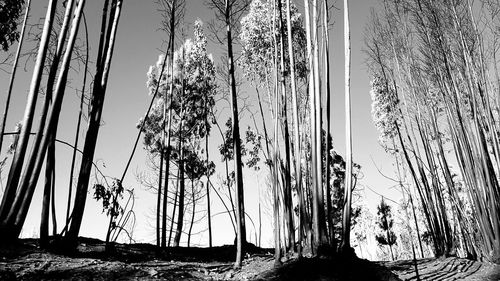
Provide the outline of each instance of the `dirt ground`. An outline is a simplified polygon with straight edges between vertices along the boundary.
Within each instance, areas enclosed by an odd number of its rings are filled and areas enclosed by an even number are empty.
[[[476,281],[496,281],[500,280],[500,265],[479,262],[453,257],[437,259],[425,259],[417,261],[420,280],[452,281],[453,280]],[[378,264],[382,265],[388,268],[402,280],[417,280],[415,272],[415,266],[413,261],[397,261],[393,262],[379,262]]]
[[[53,253],[42,250],[38,247],[38,241],[34,239],[23,239],[16,245],[0,246],[0,280],[276,280],[416,280],[412,261],[401,261],[389,263],[374,262],[358,259],[332,258],[328,259],[291,259],[285,262],[279,267],[275,269],[272,250],[250,247],[241,269],[233,270],[234,247],[230,246],[215,247],[211,249],[203,248],[171,248],[158,253],[153,245],[145,244],[135,244],[131,245],[117,244],[114,252],[110,254],[104,252],[104,243],[98,240],[82,238],[77,252],[70,255]],[[418,261],[421,280],[500,280],[500,266],[452,258],[443,260],[422,260]]]

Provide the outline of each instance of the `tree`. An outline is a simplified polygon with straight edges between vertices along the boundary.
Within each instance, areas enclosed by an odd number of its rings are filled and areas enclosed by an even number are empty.
[[[352,189],[352,147],[351,124],[351,106],[350,83],[351,55],[349,19],[349,0],[344,0],[344,31],[345,53],[345,106],[346,122],[345,126],[346,134],[346,169],[345,200],[343,222],[343,237],[342,248],[344,252],[348,251],[350,247],[350,223],[351,211]]]
[[[207,40],[203,32],[203,26],[201,21],[197,20],[194,26],[194,40],[188,39],[173,56],[173,73],[161,73],[165,69],[163,56],[160,57],[156,65],[149,68],[147,85],[151,94],[158,90],[160,94],[150,113],[145,120],[145,125],[140,129],[144,131],[144,144],[147,148],[149,153],[162,157],[168,162],[172,161],[176,163],[179,173],[179,184],[180,188],[178,196],[179,208],[176,233],[173,245],[179,246],[182,231],[184,216],[185,188],[185,175],[191,180],[198,180],[201,172],[213,173],[213,163],[201,160],[202,154],[199,148],[199,141],[207,136],[210,132],[211,125],[206,121],[215,103],[214,97],[217,86],[215,80],[215,67],[212,57],[207,51]],[[174,144],[171,148],[170,141],[163,142],[164,121],[169,114],[169,126],[175,134],[170,134]],[[168,185],[164,184],[164,195],[168,192]],[[162,245],[166,236],[164,231],[162,238]],[[163,230],[166,231],[166,225],[163,225]],[[170,174],[165,174],[166,180]],[[166,220],[165,212],[162,218]]]
[[[19,179],[25,156],[30,132],[32,126],[36,104],[36,100],[39,92],[43,68],[46,56],[50,33],[52,29],[53,20],[56,7],[56,0],[50,0],[47,9],[44,26],[35,64],[29,92],[28,98],[17,145],[13,160],[11,164],[7,181],[7,185],[4,193],[0,207],[0,222],[2,230],[2,235],[6,238],[17,238],[18,234],[14,226],[9,226],[7,219],[10,212],[13,208],[19,181]]]
[[[394,145],[387,145],[390,153],[399,152],[406,163],[405,167],[415,189],[415,196],[425,217],[426,232],[430,238],[435,256],[453,255],[460,249],[471,257],[481,255],[493,262],[499,262],[500,249],[496,240],[500,232],[499,215],[498,194],[498,160],[500,156],[500,144],[496,136],[499,132],[497,111],[499,107],[497,92],[493,90],[498,84],[497,51],[485,52],[486,46],[496,46],[499,34],[491,28],[498,19],[495,6],[487,3],[475,10],[469,1],[443,2],[421,0],[414,2],[405,1],[401,2],[385,1],[379,12],[373,14],[366,39],[370,71],[382,78],[381,93],[398,97],[401,101],[397,123],[385,123],[394,127]],[[465,211],[467,206],[473,206],[473,218]],[[490,14],[483,20],[477,21],[477,15]]]
[[[393,261],[395,260],[393,251],[393,247],[396,243],[397,238],[395,233],[392,231],[393,225],[393,221],[391,211],[391,207],[385,203],[383,197],[381,201],[377,208],[377,213],[378,219],[377,224],[383,233],[375,235],[375,237],[379,245],[386,245],[390,248],[391,257]]]
[[[236,197],[237,207],[236,206],[237,219],[237,234],[236,245],[237,249],[236,254],[235,268],[240,268],[244,252],[243,245],[246,244],[246,234],[245,221],[244,200],[243,177],[242,170],[241,145],[239,123],[239,113],[237,94],[235,75],[235,65],[233,47],[233,30],[237,24],[242,14],[248,6],[249,1],[224,0],[210,0],[209,5],[215,9],[220,21],[223,22],[226,30],[225,40],[227,49],[228,77],[230,88],[232,118],[233,124],[233,135],[235,159],[234,163],[235,167]]]
[[[109,77],[117,30],[122,8],[123,0],[111,0],[111,8],[108,21],[108,10],[109,0],[105,0],[104,4],[101,23],[99,46],[97,50],[96,71],[94,76],[94,80],[90,105],[89,122],[88,129],[86,134],[76,191],[70,225],[64,239],[69,248],[73,248],[77,246],[77,240],[83,216],[93,159],[99,131],[106,90]]]

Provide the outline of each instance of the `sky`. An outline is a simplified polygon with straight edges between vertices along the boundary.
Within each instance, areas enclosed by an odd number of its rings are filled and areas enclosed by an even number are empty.
[[[103,114],[103,125],[100,129],[94,160],[107,176],[120,177],[132,148],[137,133],[136,124],[145,113],[150,100],[145,84],[147,71],[157,60],[167,36],[159,30],[161,18],[154,0],[126,0],[123,4],[123,9],[118,30]],[[377,142],[378,135],[371,118],[370,78],[365,64],[364,43],[364,32],[371,8],[377,5],[377,0],[350,0],[352,59],[351,79],[353,160],[360,165],[363,176],[359,182],[363,197],[357,204],[366,205],[374,214],[381,195],[397,201],[400,193],[391,186],[395,184],[380,173],[393,177],[392,160]],[[332,16],[333,25],[330,32],[332,72],[330,80],[332,85],[331,105],[333,114],[331,128],[333,133],[334,147],[341,155],[345,154],[344,70],[343,1],[336,1]],[[135,192],[135,210],[137,221],[134,237],[140,242],[154,242],[153,215],[156,202],[155,195],[141,186],[136,179],[137,174],[148,170],[145,150],[140,145],[123,185],[127,188],[133,188]],[[75,93],[74,87],[80,87],[81,74],[73,72],[72,77],[72,89],[68,89],[64,102],[62,116],[58,131],[58,138],[73,143],[78,110],[79,97]],[[33,64],[31,59],[26,64],[22,63],[15,83],[11,111],[7,121],[7,130],[11,129],[22,118]],[[67,147],[57,145],[56,198],[59,228],[65,211],[71,152]],[[83,223],[80,235],[104,239],[108,220],[101,211],[100,203],[96,203],[89,192]],[[244,171],[244,181],[246,210],[253,221],[257,223],[259,191],[264,189],[266,168],[262,168],[260,172]],[[216,196],[212,193],[213,234],[215,245],[232,243],[233,239],[231,224]],[[87,1],[85,10],[87,19],[91,46],[96,46],[100,22],[101,1]],[[37,188],[23,232],[24,237],[38,235],[41,204],[41,188]],[[198,17],[206,23],[214,18],[214,12],[205,7],[202,1],[187,1],[185,20],[188,29]],[[47,1],[33,1],[29,23],[38,23],[44,15]],[[270,217],[264,211],[262,244],[270,246],[272,242],[272,229]],[[0,104],[4,106],[9,74],[0,70]],[[221,139],[215,136],[211,140],[212,161],[220,167],[224,166],[215,150]],[[209,43],[208,50],[219,64],[222,47]],[[206,247],[208,235],[205,231],[195,237],[192,243]],[[242,89],[256,107],[253,91],[248,87]],[[256,233],[251,222],[247,221],[247,229],[252,240]],[[296,1],[298,8],[303,11],[303,1]],[[7,139],[2,150],[3,154],[11,140]],[[5,170],[2,175],[3,185],[8,174]],[[190,28],[185,33],[188,37],[192,37]],[[91,61],[96,57],[91,48]],[[202,231],[206,227],[199,225],[197,230]],[[225,123],[225,117],[221,117],[220,123]],[[16,44],[10,49],[14,53]],[[0,58],[6,55],[0,52]]]

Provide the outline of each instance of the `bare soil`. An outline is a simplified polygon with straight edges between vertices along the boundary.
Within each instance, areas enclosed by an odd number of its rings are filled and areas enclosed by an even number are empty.
[[[480,262],[454,257],[448,257],[450,258],[432,259],[423,259],[417,261],[420,280],[452,281],[452,280],[475,281],[496,281],[500,280],[500,265],[484,262]],[[415,266],[413,261],[397,261],[393,262],[379,262],[378,264],[385,266],[398,276],[402,280],[417,280],[415,272]]]
[[[271,249],[262,249],[250,245],[241,269],[235,270],[233,266],[235,251],[233,246],[225,246],[210,248],[171,248],[158,252],[154,246],[149,244],[116,244],[113,252],[106,252],[104,243],[100,240],[81,238],[77,251],[70,254],[44,250],[40,248],[36,239],[24,239],[15,244],[0,245],[0,280],[206,280],[373,280],[416,280],[411,261],[386,263],[363,260],[353,257],[346,257],[303,259],[290,258],[282,263],[279,267],[275,267]],[[442,260],[419,260],[419,268],[422,280],[499,280],[500,266],[469,261],[455,258]]]

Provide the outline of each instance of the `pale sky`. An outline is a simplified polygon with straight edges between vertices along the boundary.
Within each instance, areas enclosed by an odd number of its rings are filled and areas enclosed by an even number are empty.
[[[125,0],[118,31],[103,115],[104,124],[100,129],[95,160],[107,176],[120,177],[124,168],[137,133],[136,124],[144,114],[150,101],[145,83],[148,67],[157,61],[165,34],[158,30],[161,19],[153,0]],[[351,22],[352,58],[351,90],[352,97],[353,155],[354,161],[362,166],[363,177],[358,184],[367,186],[396,201],[400,196],[398,191],[389,188],[394,184],[378,173],[375,165],[389,176],[393,175],[392,160],[377,143],[378,134],[371,119],[370,83],[365,62],[363,35],[365,24],[369,18],[370,8],[376,5],[377,0],[350,0]],[[343,12],[342,1],[337,1],[337,10],[333,11],[332,18],[334,24],[330,39],[333,70],[331,76],[333,91],[331,100],[333,113],[332,126],[335,150],[344,156],[344,59]],[[127,188],[134,188],[136,193],[136,207],[137,223],[134,235],[139,242],[154,242],[154,221],[151,217],[156,205],[155,195],[147,191],[136,182],[135,174],[147,170],[145,152],[140,145],[123,185]],[[24,111],[33,62],[29,61],[25,72],[23,60],[18,71],[10,114],[7,121],[7,131],[11,130],[16,122],[20,120]],[[71,155],[69,148],[58,145],[57,150],[57,194],[58,222],[60,228],[64,217]],[[93,200],[90,190],[80,235],[104,239],[108,221],[101,212],[100,205]],[[79,99],[73,89],[68,89],[65,97],[58,138],[73,143]],[[244,170],[246,209],[253,221],[257,223],[258,188],[264,190],[266,167],[260,173]],[[205,22],[212,20],[215,14],[203,5],[203,1],[186,1],[186,36],[191,37],[191,24],[198,18]],[[228,217],[223,214],[213,217],[213,236],[215,245],[232,243],[234,238]],[[100,21],[101,1],[87,1],[86,12],[89,28],[91,47],[96,48]],[[41,204],[41,188],[37,188],[23,232],[24,236],[38,235]],[[46,1],[33,1],[30,23],[36,23],[45,13]],[[221,140],[218,136],[211,139],[211,159],[221,170],[223,166],[217,148]],[[363,202],[375,213],[375,206],[380,200],[380,196],[365,188]],[[4,106],[6,95],[8,74],[0,70],[0,105]],[[270,246],[272,231],[271,223],[266,217],[263,226],[263,246]],[[219,63],[222,46],[210,44],[207,51],[214,54],[214,59]],[[212,191],[212,214],[225,210]],[[193,244],[207,245],[207,232],[193,238]],[[247,236],[253,241],[255,233],[251,222],[247,220]],[[73,86],[80,88],[79,79],[73,72]],[[251,97],[255,94],[250,87],[242,89]],[[7,170],[2,173],[2,183],[6,182]],[[303,10],[303,1],[296,2],[299,9]],[[6,139],[3,154],[10,141]],[[95,60],[95,53],[91,52],[91,60]],[[14,52],[17,45],[13,45],[10,50]],[[227,118],[219,120],[222,125]],[[214,175],[214,183],[219,183]],[[0,59],[6,54],[0,53]],[[205,227],[200,225],[198,231]]]

